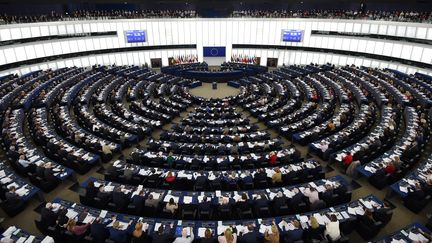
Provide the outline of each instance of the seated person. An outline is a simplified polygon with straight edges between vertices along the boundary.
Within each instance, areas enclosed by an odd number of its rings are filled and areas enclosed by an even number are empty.
[[[251,175],[250,171],[246,170],[244,173],[244,177],[241,180],[242,185],[249,184],[249,183],[253,183],[253,179]]]
[[[249,242],[258,242],[258,235],[256,231],[255,230],[255,224],[248,224],[247,227],[247,233],[241,235],[239,239],[240,242],[248,243]]]
[[[273,184],[278,183],[282,183],[282,174],[279,168],[275,168],[274,170],[275,172],[272,177],[272,182]]]
[[[46,227],[47,228],[56,224],[57,217],[58,217],[57,213],[54,212],[52,204],[48,202],[45,207],[41,209],[41,221]]]
[[[101,202],[104,203],[109,202],[111,198],[111,193],[110,193],[106,191],[105,192],[105,188],[104,186],[100,186],[99,189],[99,193],[98,191],[97,196],[100,200],[101,198]]]
[[[170,198],[169,202],[166,205],[165,209],[173,214],[175,214],[175,213],[178,208],[178,204],[176,203],[175,202],[173,198]]]
[[[306,188],[303,194],[307,197],[308,197],[310,204],[313,204],[321,199],[319,199],[319,194],[317,190],[313,187],[311,186],[307,188]]]
[[[91,237],[96,241],[94,242],[105,242],[105,241],[109,236],[109,232],[107,228],[106,227],[110,221],[108,221],[104,224],[103,222],[102,224],[102,218],[98,217],[97,217],[91,225],[90,228],[90,233]],[[114,218],[111,220],[113,221],[116,219]]]
[[[303,230],[299,221],[295,220],[290,222],[294,227],[294,229],[292,230],[287,231],[286,238],[285,236],[286,241],[284,242],[292,243],[296,241],[301,240],[303,236]]]
[[[111,146],[107,144],[106,144],[103,142],[101,142],[101,145],[103,154],[107,156],[112,155],[112,153]]]
[[[207,196],[203,196],[203,199],[201,203],[200,202],[198,206],[200,211],[209,211],[211,208],[211,204],[208,200]]]
[[[277,164],[277,159],[278,159],[277,155],[273,150],[271,153],[270,151],[269,158],[269,164],[274,166],[275,165]]]
[[[169,152],[168,157],[167,155],[166,161],[168,165],[169,168],[172,168],[174,164],[175,160],[175,159],[172,152]]]
[[[267,207],[269,202],[265,194],[263,193],[262,193],[258,194],[258,195],[254,201],[255,204],[255,208],[256,212],[259,212],[259,209],[265,207]]]
[[[202,173],[201,171],[197,177],[196,176],[195,183],[195,188],[206,188],[207,186],[208,181],[208,177],[204,175],[203,171]]]
[[[31,162],[27,160],[24,154],[22,155],[20,155],[19,158],[18,163],[24,167],[25,168],[26,168],[33,163],[31,163]]]
[[[181,237],[177,237],[174,241],[173,243],[192,243],[194,239],[193,229],[194,228],[190,227],[190,237],[188,237],[187,230],[187,228],[183,228],[182,230]]]
[[[311,216],[310,219],[310,226],[307,230],[307,232],[306,236],[309,241],[307,242],[311,242],[314,240],[322,240],[322,236],[321,235],[323,231],[323,230],[320,226],[316,218],[317,217]]]
[[[211,230],[207,228],[204,233],[204,237],[202,239],[201,237],[200,243],[214,243],[215,239],[215,237],[213,235]]]
[[[408,190],[407,197],[407,199],[412,200],[418,201],[422,201],[425,197],[426,196],[422,189],[421,185],[420,183],[416,183],[414,187],[410,187]]]
[[[346,169],[353,161],[353,155],[352,157],[351,152],[347,152],[345,156],[344,156],[342,160],[343,164],[345,167]]]
[[[154,199],[153,194],[149,194],[148,198],[145,201],[145,205],[146,207],[150,207],[157,208],[159,204],[160,198],[158,199]]]
[[[63,228],[66,226],[69,221],[69,218],[67,216],[68,210],[65,208],[61,208],[63,209],[59,209],[58,214],[57,222],[56,222],[58,227]]]
[[[236,227],[229,227],[224,231],[223,235],[218,236],[218,242],[221,243],[237,243],[237,232]]]
[[[171,241],[170,240],[174,232],[173,231],[174,228],[172,227],[175,226],[171,223],[169,227],[168,226],[160,225],[157,231],[153,233],[152,238],[153,236],[153,243],[171,243]]]
[[[137,222],[135,225],[135,229],[132,233],[131,238],[131,242],[134,243],[140,243],[149,242],[148,237],[148,232],[147,232],[149,224],[144,224],[141,222]]]
[[[396,166],[391,162],[387,164],[384,169],[385,173],[390,175],[395,173],[396,171]]]
[[[143,206],[145,203],[145,199],[144,194],[145,194],[144,190],[140,190],[139,192],[132,197],[132,202],[131,200],[132,205],[134,205],[137,212],[139,212],[141,211]]]
[[[97,187],[96,188],[93,181],[90,181],[87,185],[86,189],[86,193],[85,196],[90,199],[92,199],[97,196],[97,194],[99,190]]]
[[[88,228],[90,228],[90,223],[89,223],[82,225],[76,225],[77,222],[73,219],[69,219],[69,220],[66,225],[66,230],[72,233],[77,236],[80,236],[85,234]]]
[[[372,211],[370,209],[366,209],[364,215],[361,215],[359,218],[360,221],[364,223],[363,224],[368,226],[370,225],[374,225],[375,221],[375,219],[374,219]]]
[[[383,206],[377,209],[373,212],[373,217],[375,221],[381,221],[384,225],[389,220],[388,216],[388,212],[392,210],[389,203],[385,201],[384,200]]]
[[[131,234],[134,228],[134,226],[132,223],[133,221],[131,220],[128,225],[126,229],[122,229],[119,221],[115,220],[113,223],[112,227],[109,227],[109,234],[111,235],[108,237],[116,243],[126,243],[128,240],[128,235]]]
[[[336,128],[336,126],[334,122],[333,121],[332,119],[327,126],[329,131],[334,131]]]
[[[43,171],[44,175],[43,177],[46,181],[53,182],[57,180],[57,179],[54,175],[53,168],[52,164],[49,162],[47,162],[44,166],[44,173]]]
[[[7,204],[14,207],[18,207],[24,203],[21,199],[21,197],[16,193],[16,189],[15,186],[11,186],[9,189],[9,191],[5,193],[5,197],[6,201]]]
[[[173,175],[173,174],[170,170],[167,174],[166,178],[165,179],[166,182],[170,184],[174,183],[174,182],[176,179],[175,175]]]
[[[124,208],[128,205],[129,201],[129,200],[126,194],[122,191],[124,186],[123,185],[121,186],[117,186],[112,193],[112,200],[119,209],[123,209]]]
[[[267,228],[264,234],[264,238],[266,242],[267,243],[278,243],[280,242],[280,238],[278,226],[276,224],[274,220],[273,219],[271,228],[271,232],[270,234]]]
[[[325,236],[330,238],[330,240],[335,241],[339,240],[341,236],[340,232],[339,223],[339,222],[335,214],[331,214],[330,217],[330,223],[329,221],[326,225],[326,228],[324,234]]]

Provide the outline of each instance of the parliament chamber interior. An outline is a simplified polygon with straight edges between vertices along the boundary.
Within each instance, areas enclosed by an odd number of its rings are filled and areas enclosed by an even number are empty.
[[[321,0],[286,1],[270,0],[217,1],[209,0],[106,1],[48,0],[38,3],[5,0],[0,3],[0,121],[2,127],[0,154],[0,243],[59,243],[193,243],[276,243],[329,242],[424,243],[432,241],[432,2],[417,0]]]

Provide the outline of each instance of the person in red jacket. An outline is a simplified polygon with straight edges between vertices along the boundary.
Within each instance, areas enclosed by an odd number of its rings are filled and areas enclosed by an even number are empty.
[[[391,162],[384,168],[384,170],[386,173],[391,175],[392,174],[396,172],[396,168],[394,164]]]
[[[176,178],[172,173],[173,172],[168,172],[167,177],[166,176],[165,181],[169,183],[173,183],[174,182]]]
[[[270,151],[269,158],[269,163],[272,165],[276,165],[277,163],[277,155],[273,150],[271,153]]]
[[[353,162],[353,157],[350,152],[347,152],[345,156],[343,157],[342,161],[344,166],[347,167]]]

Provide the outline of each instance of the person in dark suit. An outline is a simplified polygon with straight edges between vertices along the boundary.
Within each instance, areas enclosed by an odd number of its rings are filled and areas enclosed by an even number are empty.
[[[99,187],[99,192],[97,193],[97,197],[101,199],[102,202],[109,202],[111,198],[111,197],[110,193],[106,192],[104,186],[100,186],[102,187]]]
[[[274,197],[272,201],[273,203],[273,208],[275,211],[279,211],[282,206],[287,206],[287,197],[281,192],[283,191],[279,191],[275,197]]]
[[[96,188],[93,181],[90,181],[87,186],[86,188],[86,192],[85,196],[90,199],[91,199],[97,196],[98,191],[99,191],[97,187]]]
[[[245,171],[245,175],[241,180],[242,185],[253,183],[253,179],[249,171]]]
[[[120,187],[116,187],[113,192],[112,195],[112,199],[114,203],[115,203],[118,208],[119,209],[123,209],[127,206],[128,202],[128,199],[126,194],[122,192],[122,188]]]
[[[421,201],[425,198],[425,194],[422,189],[420,183],[416,183],[414,187],[409,189],[407,194],[407,198],[409,198],[409,200],[417,201]]]
[[[203,199],[201,203],[200,202],[198,206],[200,211],[209,211],[211,209],[211,205],[210,200],[209,202],[207,196],[203,196]]]
[[[133,222],[132,220],[130,221],[126,230],[122,230],[120,226],[120,222],[116,220],[113,224],[112,227],[109,227],[109,234],[111,235],[108,237],[116,243],[126,243],[128,239],[128,235],[131,234],[134,229],[134,225],[131,223]]]
[[[391,218],[391,213],[389,216],[388,212],[392,210],[388,202],[384,202],[383,205],[383,207],[376,209],[373,213],[373,219],[374,217],[375,221],[379,221],[383,223],[384,226]]]
[[[15,186],[11,186],[9,189],[9,191],[5,193],[5,195],[6,203],[12,206],[17,207],[18,205],[23,203],[20,196],[16,193],[16,189]]]
[[[310,219],[310,227],[306,230],[305,231],[306,242],[314,242],[314,240],[322,240],[322,235],[324,231],[324,228],[320,226],[316,218],[317,217],[311,216]]]
[[[295,187],[293,192],[296,194],[290,199],[289,204],[291,208],[295,208],[298,205],[304,202],[304,200],[305,196],[296,188]]]
[[[337,182],[333,190],[333,193],[337,194],[341,196],[342,196],[348,191],[346,186],[341,184],[338,182]]]
[[[375,221],[374,217],[373,219],[373,214],[371,210],[367,209],[365,210],[365,214],[360,216],[359,219],[364,225],[369,226],[374,225]]]
[[[206,176],[205,176],[203,172],[200,172],[200,173],[199,177],[198,175],[195,181],[195,188],[206,188],[207,186],[208,180]]]
[[[191,167],[198,168],[202,167],[201,166],[201,160],[197,157],[199,156],[195,156],[192,160],[191,163]]]
[[[260,209],[266,207],[268,207],[269,202],[267,198],[264,194],[259,194],[255,201],[254,202],[254,209],[256,213],[260,212]]]
[[[219,162],[218,167],[220,169],[227,169],[230,163],[228,157],[224,157],[222,161]]]
[[[151,173],[150,174],[147,178],[147,181],[150,182],[150,181],[152,182],[152,186],[157,186],[159,184],[160,180],[160,174],[158,173],[153,169],[151,169]]]
[[[41,209],[41,221],[46,227],[47,228],[56,224],[57,216],[57,214],[53,211],[53,207],[51,203],[47,203],[45,207]]]
[[[292,243],[296,241],[301,240],[303,236],[303,229],[302,229],[299,221],[295,220],[290,222],[292,223],[295,229],[287,231],[286,233],[285,242]]]
[[[97,217],[91,225],[90,228],[90,233],[91,237],[95,240],[95,242],[101,243],[106,241],[105,240],[109,237],[109,232],[107,228],[106,227],[107,224],[111,222],[112,221],[107,221],[105,224],[103,223],[101,218]]]
[[[333,188],[331,184],[325,184],[325,190],[322,194],[320,198],[326,202],[328,203],[331,202],[332,199],[334,194],[333,192]]]
[[[243,212],[250,210],[250,201],[246,193],[242,193],[241,197],[236,203],[236,207],[240,214]]]
[[[259,168],[261,169],[258,169],[254,176],[254,182],[256,183],[262,181],[267,181],[267,175],[264,170],[265,169]]]
[[[173,224],[172,224],[168,227],[169,226],[160,225],[157,231],[153,233],[153,243],[168,243],[172,242],[170,241],[173,236]]]
[[[139,213],[141,212],[143,207],[145,203],[145,198],[144,194],[145,194],[143,190],[140,191],[140,192],[132,197],[132,205],[134,205],[137,213]]]
[[[43,178],[47,181],[52,182],[56,180],[56,176],[55,178],[51,163],[49,162],[45,164],[44,169],[44,176]]]
[[[36,171],[36,176],[40,177],[41,178],[45,178],[45,172],[44,174],[45,169],[44,167],[44,163],[40,163],[40,164],[36,166],[35,173]]]
[[[58,213],[57,222],[56,222],[59,227],[63,227],[64,225],[68,223],[69,219],[67,216],[68,210],[65,208],[61,208],[63,209],[59,209]]]
[[[250,224],[247,226],[248,232],[244,234],[239,237],[239,241],[243,243],[256,242],[258,242],[258,235],[256,231],[255,230],[255,226],[254,224]]]

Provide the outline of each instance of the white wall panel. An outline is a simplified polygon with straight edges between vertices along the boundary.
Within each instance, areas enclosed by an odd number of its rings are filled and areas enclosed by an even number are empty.
[[[6,63],[6,58],[5,58],[3,50],[0,50],[0,65],[2,65]]]
[[[16,62],[16,56],[14,51],[13,48],[9,48],[4,50],[4,54],[6,59],[6,62],[9,63]]]
[[[16,56],[16,60],[18,61],[22,61],[27,59],[27,54],[26,56],[25,48],[23,47],[18,47],[14,48],[14,51]]]
[[[0,39],[1,41],[10,40],[11,38],[11,33],[9,29],[0,29]]]
[[[62,35],[67,34],[66,27],[65,25],[58,25],[58,34]]]

